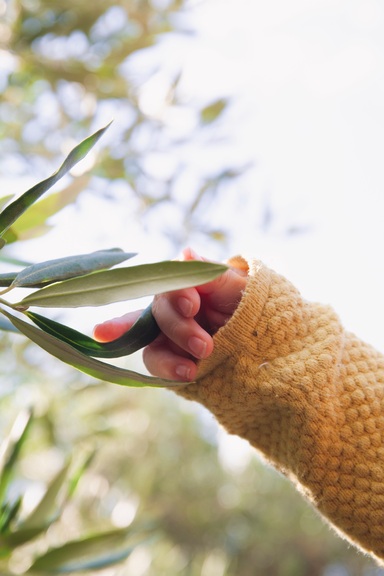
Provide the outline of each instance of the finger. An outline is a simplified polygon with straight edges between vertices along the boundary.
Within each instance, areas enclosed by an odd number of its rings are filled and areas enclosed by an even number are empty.
[[[172,295],[168,293],[156,297],[153,302],[152,309],[160,330],[174,343],[188,353],[192,354],[195,358],[200,359],[207,357],[212,352],[213,346],[212,337],[192,318],[187,318],[178,312],[173,304]]]
[[[247,278],[230,269],[228,269],[225,273],[206,284],[196,287],[199,294],[205,297],[211,307],[218,312],[230,315],[234,312],[240,301],[244,290],[246,286]]]
[[[200,308],[201,303],[199,294],[195,288],[189,288],[166,293],[165,295],[169,302],[180,314],[186,318],[193,318],[198,312]]]
[[[165,379],[184,381],[188,382],[195,379],[197,371],[197,367],[194,361],[190,358],[184,355],[183,353],[179,354],[170,347],[165,339],[160,339],[143,349],[143,360],[145,365],[149,372],[155,376]]]
[[[246,285],[247,275],[245,271],[237,268],[235,269],[229,268],[226,272],[209,282],[196,287],[197,292],[206,297],[209,303],[210,307],[218,312],[229,316],[234,312],[240,300]],[[203,261],[207,260],[200,256],[190,248],[183,250],[183,258],[186,260],[197,260]],[[218,325],[220,325],[220,319],[217,318]]]
[[[120,337],[128,330],[131,328],[143,311],[141,309],[136,311],[130,312],[122,316],[108,320],[100,324],[96,325],[93,332],[94,338],[100,342],[108,342]]]

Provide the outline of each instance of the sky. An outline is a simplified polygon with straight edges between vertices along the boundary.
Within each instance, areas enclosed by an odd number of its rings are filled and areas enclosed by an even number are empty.
[[[377,0],[269,0],[212,0],[198,4],[196,20],[200,36],[197,49],[188,63],[192,87],[194,72],[212,92],[216,89],[233,97],[233,144],[254,162],[255,167],[241,185],[247,189],[247,208],[238,220],[229,212],[228,217],[233,219],[232,252],[244,253],[261,259],[294,282],[306,298],[332,304],[347,328],[383,350],[383,335],[379,319],[384,317],[384,263],[380,253],[384,243],[384,104],[384,5]],[[256,229],[257,213],[260,208],[260,198],[268,198],[273,216],[269,230],[262,234]],[[303,230],[295,234],[285,233],[292,228]]]

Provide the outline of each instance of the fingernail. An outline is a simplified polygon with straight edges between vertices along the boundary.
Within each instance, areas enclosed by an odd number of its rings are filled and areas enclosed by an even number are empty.
[[[184,365],[180,365],[176,367],[175,372],[177,376],[183,380],[190,380],[190,377],[191,369]]]
[[[195,357],[198,358],[204,358],[206,353],[207,345],[203,340],[197,337],[191,337],[188,341],[188,345],[190,350]]]
[[[180,297],[178,300],[178,306],[182,314],[187,317],[191,316],[193,307],[191,301],[188,299],[184,297]]]

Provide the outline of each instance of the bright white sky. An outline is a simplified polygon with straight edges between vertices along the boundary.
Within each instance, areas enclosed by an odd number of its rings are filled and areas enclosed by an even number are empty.
[[[265,261],[292,280],[307,298],[333,304],[347,327],[378,347],[384,349],[382,323],[384,319],[384,262],[382,256],[384,241],[384,4],[377,0],[225,0],[211,0],[200,5],[198,23],[202,38],[194,55],[206,86],[237,95],[233,125],[235,141],[256,164],[247,181],[249,205],[239,221],[230,213],[235,230],[232,251],[249,253]],[[268,235],[255,233],[255,212],[260,209],[260,198],[269,193],[276,219]],[[282,231],[291,224],[308,225],[309,233],[288,237]]]

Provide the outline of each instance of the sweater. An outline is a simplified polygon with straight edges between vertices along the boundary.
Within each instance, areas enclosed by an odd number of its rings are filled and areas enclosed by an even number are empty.
[[[257,261],[248,263],[236,257],[228,264],[244,269],[249,267],[247,285],[240,303],[232,317],[214,336],[214,349],[211,355],[199,363],[197,380],[179,391],[184,397],[199,402],[209,409],[228,432],[243,437],[281,472],[293,480],[299,489],[341,535],[380,562],[384,563],[384,356],[351,333],[344,330],[335,312],[328,306],[305,301],[295,287],[283,277]]]

